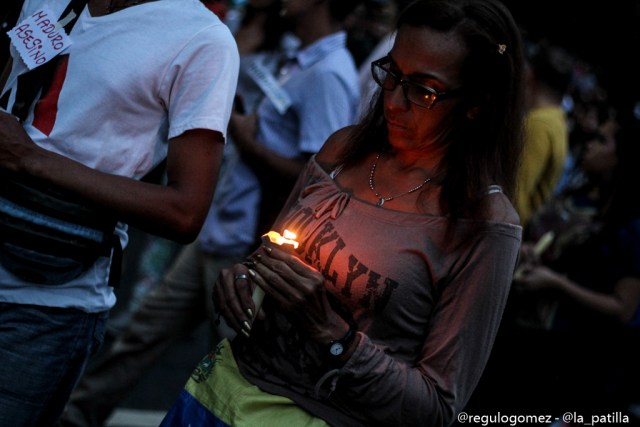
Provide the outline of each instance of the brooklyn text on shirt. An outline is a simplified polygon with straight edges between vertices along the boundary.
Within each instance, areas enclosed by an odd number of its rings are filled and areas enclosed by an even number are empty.
[[[46,63],[65,50],[72,43],[64,30],[62,22],[58,23],[54,15],[48,10],[44,9],[40,9],[19,23],[7,33],[10,38],[13,45],[28,68],[33,69]]]
[[[350,304],[371,310],[376,313],[380,313],[388,303],[395,289],[401,284],[396,280],[378,273],[362,262],[356,254],[350,253],[346,243],[339,234],[331,221],[324,222],[316,228],[311,224],[317,224],[312,208],[298,205],[293,207],[290,215],[285,218],[285,223],[293,229],[300,230],[299,234],[309,230],[309,225],[313,230],[300,240],[300,247],[295,251],[301,254],[306,262],[319,269],[327,281],[333,285],[335,291],[351,301]],[[333,265],[337,257],[341,258],[347,268],[341,268],[339,273]]]

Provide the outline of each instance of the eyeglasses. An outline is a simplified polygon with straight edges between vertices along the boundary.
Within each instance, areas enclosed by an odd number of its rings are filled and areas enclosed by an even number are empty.
[[[463,88],[458,88],[440,92],[431,87],[419,84],[405,79],[403,75],[397,74],[390,70],[391,59],[388,56],[372,62],[371,67],[372,74],[375,81],[383,90],[390,91],[394,90],[400,84],[402,87],[405,98],[412,103],[424,108],[430,109],[438,102],[445,99],[458,96]]]

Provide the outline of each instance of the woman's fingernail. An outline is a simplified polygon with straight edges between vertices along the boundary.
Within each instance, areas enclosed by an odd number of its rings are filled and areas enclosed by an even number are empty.
[[[267,253],[271,253],[272,252],[272,248],[267,246],[263,246],[264,249]]]
[[[254,270],[250,269],[249,268],[248,273],[251,275],[249,276],[255,277],[257,274]]]
[[[241,333],[248,338],[250,338],[250,334],[248,332],[243,329],[241,329]]]
[[[249,317],[252,318],[253,318],[253,313],[252,309],[249,308],[246,310]]]
[[[262,257],[262,255],[260,254],[256,254],[255,256],[258,261],[260,261]]]
[[[251,331],[251,326],[248,321],[244,321],[243,323],[244,327],[247,331]]]

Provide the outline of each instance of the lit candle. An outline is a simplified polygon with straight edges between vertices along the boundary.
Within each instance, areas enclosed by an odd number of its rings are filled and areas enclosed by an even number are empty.
[[[262,236],[263,240],[268,239],[272,243],[281,246],[286,246],[288,245],[293,247],[293,249],[297,249],[299,245],[299,242],[295,240],[298,236],[285,228],[282,235],[276,231],[270,231]],[[255,307],[255,311],[253,314],[252,322],[254,320],[262,304],[265,294],[263,289],[258,286],[257,285],[253,292],[252,297]]]
[[[282,236],[276,231],[270,231],[262,236],[268,238],[270,242],[281,246],[287,244],[292,245],[294,249],[297,249],[300,243],[296,241],[296,234],[290,231],[285,229]]]

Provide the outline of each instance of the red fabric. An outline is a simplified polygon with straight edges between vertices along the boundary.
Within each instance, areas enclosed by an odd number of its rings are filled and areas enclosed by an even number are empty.
[[[61,56],[56,67],[52,83],[48,91],[36,104],[34,114],[33,126],[40,130],[44,134],[49,135],[54,127],[58,109],[58,100],[62,86],[66,77],[68,61],[68,55]]]
[[[215,14],[222,20],[226,19],[226,14],[228,6],[226,1],[216,0],[207,0],[203,1],[204,5]]]

